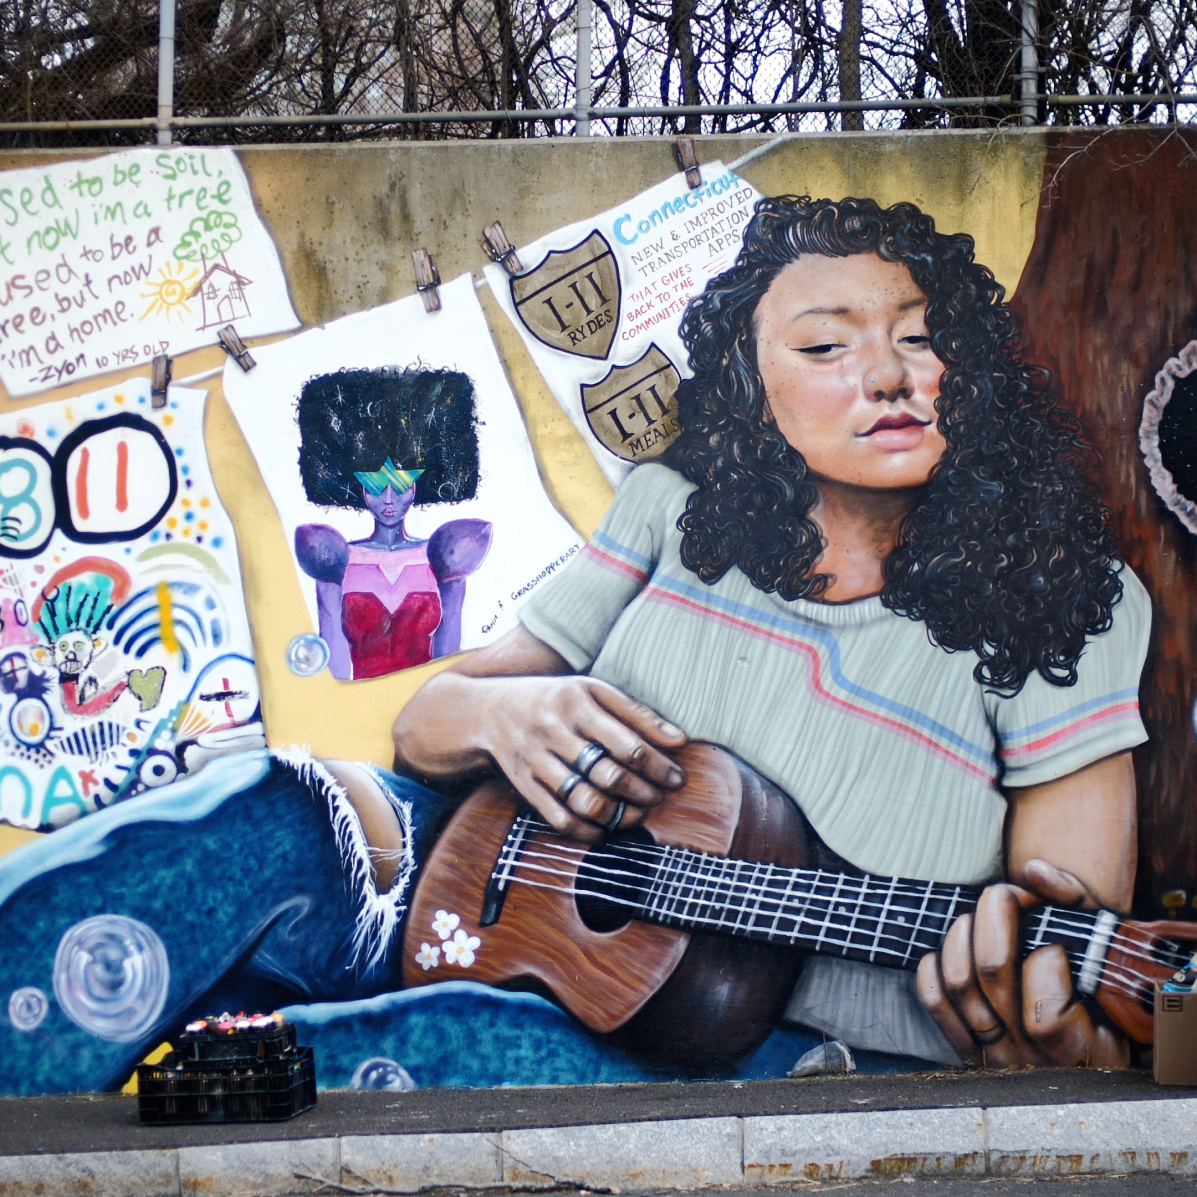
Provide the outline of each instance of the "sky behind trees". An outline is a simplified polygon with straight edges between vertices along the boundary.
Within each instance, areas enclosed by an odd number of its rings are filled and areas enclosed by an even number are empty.
[[[176,113],[189,116],[318,114],[570,107],[574,102],[576,12],[573,0],[179,0]],[[593,103],[599,107],[671,104],[760,104],[868,99],[1018,95],[1019,5],[1009,0],[594,0]],[[155,0],[0,0],[0,119],[7,121],[146,117],[156,112],[158,10]],[[1197,91],[1197,0],[1040,0],[1039,57],[1043,91],[1055,94],[1172,93]],[[610,119],[591,123],[594,134],[997,124],[1017,118],[1011,108],[994,107],[953,111]],[[366,129],[203,130],[203,140],[273,141],[366,136],[540,136],[573,132],[572,120]],[[1120,109],[1097,103],[1078,108],[1044,108],[1041,115],[1055,124],[1186,119],[1195,108],[1164,103]],[[54,144],[53,136],[6,134],[6,144]],[[94,135],[108,144],[144,140],[144,132]]]

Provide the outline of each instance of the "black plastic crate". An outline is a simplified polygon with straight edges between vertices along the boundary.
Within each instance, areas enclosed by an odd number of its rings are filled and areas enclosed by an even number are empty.
[[[317,1104],[313,1048],[306,1047],[263,1061],[246,1063],[232,1060],[199,1061],[182,1058],[174,1051],[157,1064],[142,1064],[137,1067],[139,1113],[142,1123],[160,1125],[186,1123],[272,1121],[284,1121]]]
[[[232,1033],[211,1032],[185,1033],[180,1036],[176,1057],[188,1061],[244,1060],[248,1062],[281,1057],[296,1050],[296,1035],[293,1025],[285,1023],[261,1030],[243,1030]]]

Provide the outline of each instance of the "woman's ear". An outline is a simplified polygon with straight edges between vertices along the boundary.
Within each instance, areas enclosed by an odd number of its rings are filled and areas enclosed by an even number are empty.
[[[776,426],[776,420],[767,398],[763,401],[761,418],[764,424],[770,426]]]

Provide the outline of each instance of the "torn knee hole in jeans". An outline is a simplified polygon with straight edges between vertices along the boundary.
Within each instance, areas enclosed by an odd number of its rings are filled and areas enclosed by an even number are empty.
[[[276,758],[294,769],[303,782],[326,801],[345,872],[354,888],[358,906],[353,946],[355,963],[368,971],[384,961],[407,907],[405,899],[415,871],[410,803],[390,798],[367,765],[330,767],[300,748],[276,753]],[[361,773],[363,785],[378,786],[379,796],[396,820],[393,826],[374,808],[374,817],[367,818],[372,834],[368,839],[357,806],[334,771]],[[382,847],[374,847],[369,839],[392,839]],[[380,890],[378,878],[389,878],[391,883]]]

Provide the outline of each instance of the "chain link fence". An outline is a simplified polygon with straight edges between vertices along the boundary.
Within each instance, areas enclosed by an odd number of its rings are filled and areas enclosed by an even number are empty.
[[[1185,121],[1197,114],[1197,0],[176,0],[171,137],[178,141],[239,143],[374,138],[428,139],[607,135],[999,125],[1022,119],[1056,124]],[[0,0],[0,141],[7,146],[130,145],[155,140],[159,107],[159,5],[157,0]]]

